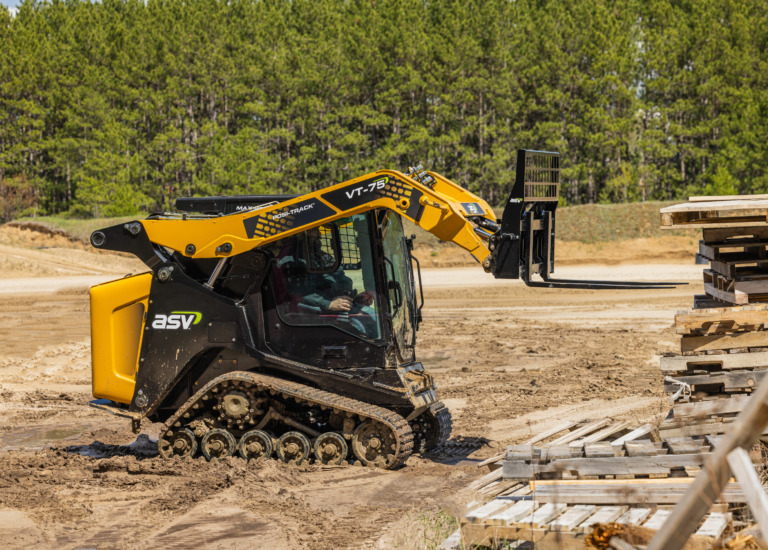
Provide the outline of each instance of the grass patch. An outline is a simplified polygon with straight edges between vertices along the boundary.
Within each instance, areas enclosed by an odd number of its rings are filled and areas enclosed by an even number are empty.
[[[450,535],[459,527],[459,522],[455,517],[443,510],[421,510],[407,516],[407,523],[398,530],[398,534],[391,543],[393,548],[400,550],[434,550]]]

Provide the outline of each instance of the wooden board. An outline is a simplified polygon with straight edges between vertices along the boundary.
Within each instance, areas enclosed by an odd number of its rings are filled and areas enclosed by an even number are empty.
[[[660,370],[665,373],[682,373],[689,370],[694,370],[700,367],[717,365],[721,370],[765,368],[768,364],[768,352],[734,353],[711,355],[660,357]],[[709,368],[706,370],[713,370]]]
[[[660,210],[660,219],[662,228],[685,227],[695,226],[701,228],[727,228],[750,226],[766,226],[766,213],[768,213],[768,200],[763,200],[737,199],[739,200],[690,202],[665,207]]]
[[[553,479],[562,478],[564,472],[581,477],[588,476],[604,476],[609,475],[632,476],[669,476],[673,469],[681,473],[684,468],[689,467],[699,468],[710,453],[697,453],[684,455],[664,455],[639,457],[583,458],[561,459],[542,464],[528,463],[521,461],[504,461],[503,471],[505,479],[525,480],[540,476],[546,476]]]
[[[537,502],[544,503],[550,502],[572,504],[611,505],[674,505],[684,497],[694,479],[692,476],[687,478],[677,478],[630,480],[562,480],[558,483],[544,484],[540,481],[536,483],[535,493]],[[730,482],[717,501],[724,503],[744,503],[747,497],[738,483]]]
[[[731,397],[697,402],[676,404],[671,411],[671,418],[675,420],[700,420],[710,416],[739,413],[743,410],[750,396],[739,395]]]
[[[765,327],[768,322],[768,305],[749,305],[744,306],[725,308],[713,308],[701,310],[690,310],[679,312],[675,315],[676,334],[687,335],[700,335],[723,334],[745,330],[754,330]]]
[[[683,336],[681,339],[681,352],[702,352],[712,350],[725,350],[739,348],[762,347],[768,346],[768,331],[759,331],[757,332],[747,332],[731,334],[717,334],[709,336]]]

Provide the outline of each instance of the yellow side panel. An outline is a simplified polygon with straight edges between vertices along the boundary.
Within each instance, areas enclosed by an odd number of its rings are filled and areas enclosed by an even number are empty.
[[[151,272],[134,276],[94,286],[90,290],[91,315],[92,373],[92,388],[94,397],[127,404],[132,401],[139,361],[139,356],[152,277]]]

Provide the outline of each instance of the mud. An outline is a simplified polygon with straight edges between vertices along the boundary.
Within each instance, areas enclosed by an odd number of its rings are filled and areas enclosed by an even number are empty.
[[[474,464],[502,448],[563,421],[611,416],[641,422],[659,420],[666,409],[657,362],[659,353],[672,350],[676,339],[672,325],[674,311],[689,306],[697,284],[670,291],[586,291],[530,289],[516,282],[488,284],[480,270],[460,286],[429,283],[425,290],[424,321],[418,335],[419,357],[437,378],[440,395],[453,412],[455,448],[465,451],[413,457],[394,473],[357,467],[290,466],[272,461],[252,465],[234,457],[213,464],[200,461],[164,461],[156,456],[153,444],[160,426],[147,424],[137,438],[128,422],[87,406],[90,396],[90,358],[87,289],[82,286],[46,293],[6,294],[0,302],[0,499],[0,536],[7,547],[108,548],[233,548],[432,548],[452,529],[452,518],[475,496],[464,488],[482,472]],[[89,256],[74,265],[120,276],[136,267],[128,259],[69,249]],[[26,271],[52,277],[45,261],[35,265],[35,254],[50,251],[5,244],[26,260]],[[424,274],[427,282],[441,279]],[[9,277],[0,287],[15,283]],[[0,249],[0,265],[7,260]],[[51,256],[63,261],[61,252]]]

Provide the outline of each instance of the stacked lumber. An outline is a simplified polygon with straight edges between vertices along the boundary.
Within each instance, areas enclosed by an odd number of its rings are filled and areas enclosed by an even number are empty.
[[[726,197],[692,197],[688,202],[661,209],[661,221],[662,229],[698,228],[702,229],[702,238],[699,243],[699,255],[710,262],[710,268],[703,271],[705,295],[724,304],[737,305],[768,301],[768,199],[745,196]]]
[[[661,209],[661,224],[663,229],[700,228],[702,232],[698,253],[711,263],[703,272],[704,295],[694,296],[693,309],[677,312],[675,326],[681,344],[679,355],[661,358],[660,364],[666,392],[674,396],[676,403],[659,432],[668,436],[715,434],[724,433],[768,368],[768,240],[768,196],[692,197],[688,202]]]

